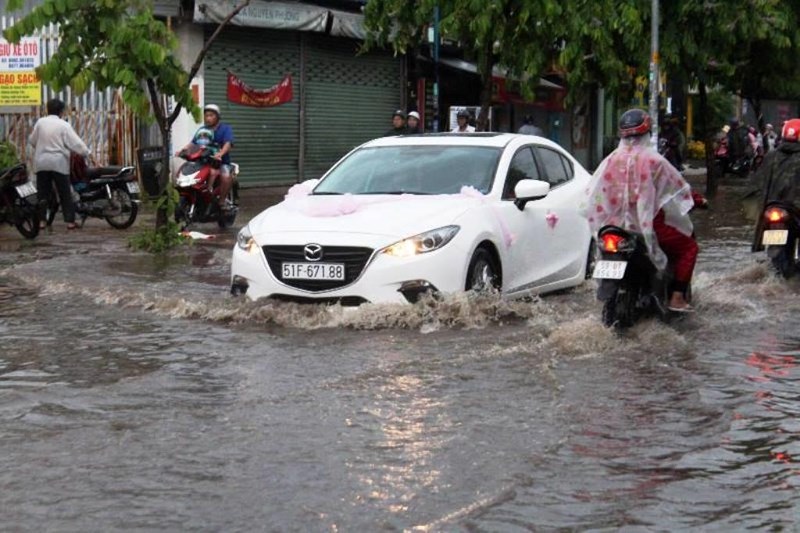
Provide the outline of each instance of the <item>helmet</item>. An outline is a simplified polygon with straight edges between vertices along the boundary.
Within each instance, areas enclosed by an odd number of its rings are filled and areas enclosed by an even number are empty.
[[[405,112],[399,109],[395,111],[392,116],[393,118],[397,116],[403,119],[407,118]]]
[[[214,132],[212,129],[203,127],[205,128],[201,128],[196,132],[194,142],[199,145],[203,146],[207,146],[213,143],[214,137]]]
[[[650,132],[652,123],[650,116],[644,111],[640,109],[630,109],[621,115],[619,122],[619,135],[623,138],[635,136],[640,136]]]
[[[783,125],[782,132],[782,140],[790,142],[798,142],[800,135],[800,119],[796,118],[785,121]]]
[[[412,111],[408,114],[408,118],[414,118],[418,120],[420,119],[420,116],[418,112],[416,111]]]
[[[469,119],[470,115],[469,111],[465,109],[462,109],[457,112],[457,118],[465,118]]]
[[[216,113],[219,118],[221,115],[219,106],[215,104],[207,104],[203,109],[204,113],[210,111]]]

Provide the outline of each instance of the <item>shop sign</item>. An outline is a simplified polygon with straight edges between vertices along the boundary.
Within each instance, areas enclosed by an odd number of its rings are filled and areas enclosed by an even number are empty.
[[[325,32],[329,13],[328,9],[308,4],[251,0],[250,4],[244,8],[231,20],[231,24],[243,26],[290,30]],[[239,0],[196,0],[193,21],[199,23],[220,23],[239,5]]]
[[[25,38],[16,44],[10,43],[4,39],[0,38],[0,106],[37,106],[41,104],[41,82],[34,70],[40,65],[40,40],[36,38]]]

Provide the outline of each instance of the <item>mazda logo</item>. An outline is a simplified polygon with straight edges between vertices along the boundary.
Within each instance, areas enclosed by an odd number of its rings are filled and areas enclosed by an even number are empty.
[[[304,248],[304,253],[305,259],[312,262],[321,260],[323,257],[323,247],[318,244],[307,244]]]

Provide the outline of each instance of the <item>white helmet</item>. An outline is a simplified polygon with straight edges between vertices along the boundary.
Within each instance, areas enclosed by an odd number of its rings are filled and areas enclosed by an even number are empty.
[[[207,104],[203,109],[204,112],[211,111],[217,114],[218,117],[221,117],[219,106],[215,104]]]

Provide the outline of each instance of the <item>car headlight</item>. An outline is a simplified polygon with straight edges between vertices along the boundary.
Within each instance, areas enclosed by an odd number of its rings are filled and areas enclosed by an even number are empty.
[[[237,236],[236,242],[238,247],[243,250],[250,252],[256,245],[251,232],[248,225],[247,225],[241,229]]]
[[[381,252],[395,257],[408,257],[433,251],[438,249],[444,246],[453,239],[460,229],[460,227],[455,225],[451,225],[429,231],[403,240],[393,244],[383,249]]]

